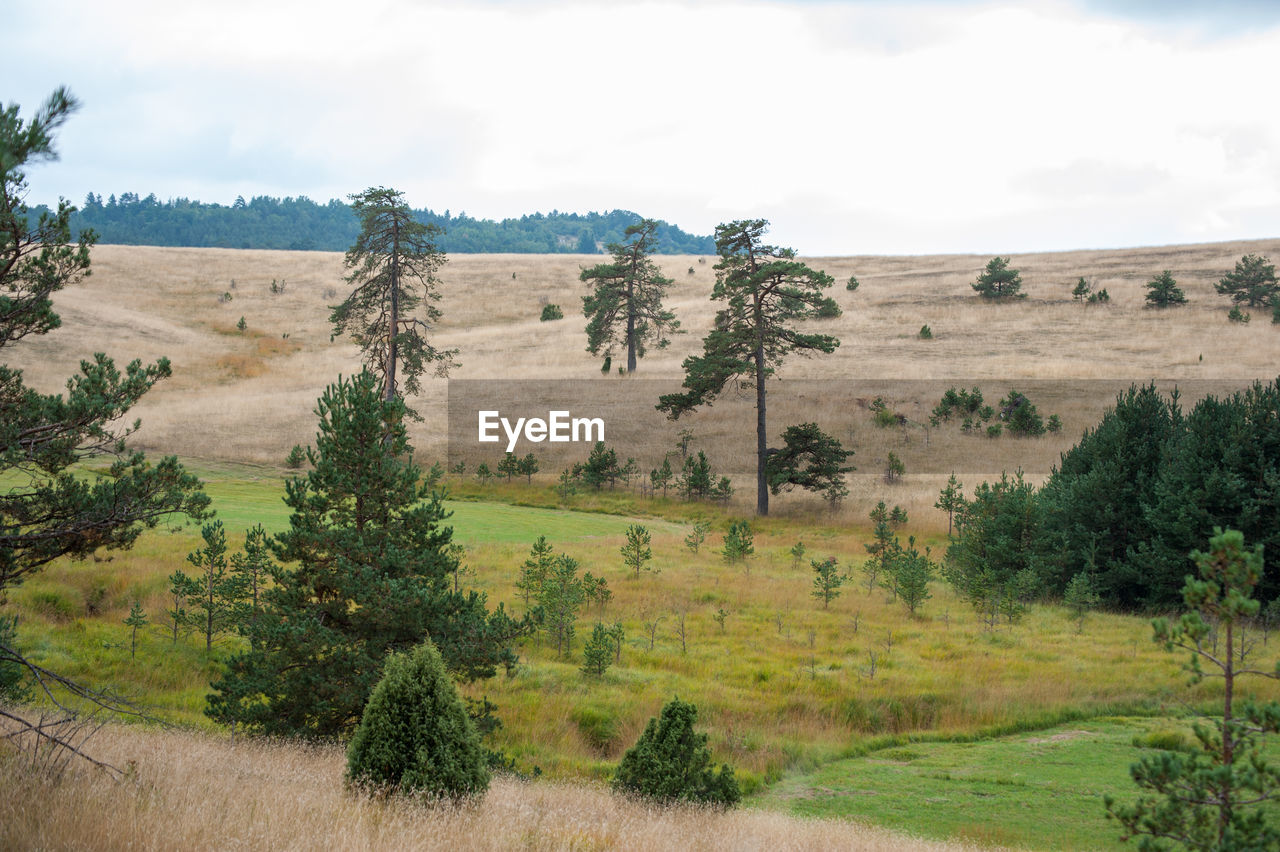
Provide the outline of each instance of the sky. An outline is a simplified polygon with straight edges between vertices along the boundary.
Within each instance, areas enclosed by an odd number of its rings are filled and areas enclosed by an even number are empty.
[[[59,135],[60,160],[29,168],[30,204],[131,192],[230,204],[238,194],[340,199],[374,185],[399,188],[413,207],[498,219],[536,212],[631,210],[701,235],[732,219],[767,218],[771,241],[806,255],[996,253],[1119,247],[1273,237],[1280,231],[1280,118],[1274,85],[1280,48],[1280,3],[1263,0],[1141,0],[754,2],[572,2],[568,0],[218,2],[21,0],[5,14],[6,48],[0,60],[0,100],[30,115],[57,85],[67,85],[84,104]]]

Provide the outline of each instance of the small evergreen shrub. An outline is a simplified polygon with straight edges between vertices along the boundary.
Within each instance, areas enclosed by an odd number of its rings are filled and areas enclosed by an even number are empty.
[[[918,334],[918,338],[926,340],[933,339],[933,334],[929,324],[923,324]]]
[[[995,423],[987,426],[987,436],[992,439],[997,438],[1001,435],[1003,430],[1001,423]]]
[[[1252,317],[1249,313],[1241,311],[1238,305],[1232,307],[1228,313],[1228,320],[1234,323],[1248,323]]]
[[[728,807],[737,804],[741,795],[733,770],[724,763],[714,772],[710,767],[710,753],[706,746],[707,736],[693,731],[698,711],[694,705],[675,698],[661,710],[660,717],[650,719],[636,744],[626,752],[611,783],[615,790],[663,802],[679,801]]]
[[[239,320],[236,325],[237,330],[243,333],[247,329],[247,324],[244,316],[241,316]]]
[[[817,318],[835,318],[841,316],[842,312],[835,300],[829,297],[825,297],[819,305],[816,311]]]
[[[557,304],[548,304],[543,306],[540,318],[543,322],[563,319],[564,317],[562,310]]]
[[[301,445],[295,444],[286,456],[285,462],[287,467],[291,469],[297,469],[302,467],[306,460],[306,455],[304,450]]]
[[[382,678],[372,692],[347,752],[347,781],[377,790],[425,796],[460,799],[485,793],[489,782],[486,755],[477,732],[435,646],[429,640],[406,654],[394,654],[388,658]]]
[[[846,284],[846,290],[851,292],[855,291],[859,288],[860,284],[856,276],[851,276]]]

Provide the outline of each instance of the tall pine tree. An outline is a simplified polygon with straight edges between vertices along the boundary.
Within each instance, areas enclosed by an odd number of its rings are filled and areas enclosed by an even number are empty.
[[[834,279],[796,260],[794,250],[762,243],[768,223],[760,219],[717,225],[716,244],[720,259],[712,299],[726,303],[717,314],[715,327],[704,340],[704,354],[684,359],[685,391],[661,396],[657,407],[674,419],[715,399],[731,378],[743,377],[756,391],[757,475],[757,513],[768,515],[769,489],[766,461],[768,456],[767,439],[766,382],[789,353],[833,352],[840,342],[830,335],[802,333],[796,322],[815,317],[827,299],[822,292]]]
[[[658,223],[649,218],[625,229],[626,243],[612,243],[607,247],[613,256],[612,261],[583,270],[579,279],[595,286],[591,295],[583,297],[583,312],[587,320],[587,350],[593,354],[603,352],[610,357],[615,344],[620,344],[627,352],[627,373],[635,373],[638,357],[644,357],[646,342],[653,341],[660,349],[668,344],[667,332],[676,330],[679,325],[672,312],[662,309],[662,296],[672,280],[663,276],[650,256],[655,247]]]
[[[309,451],[310,473],[287,481],[285,503],[293,510],[289,530],[277,536],[273,549],[283,564],[267,566],[274,582],[262,592],[262,612],[246,626],[252,647],[230,659],[226,674],[214,686],[206,713],[219,722],[244,724],[250,731],[328,738],[351,732],[390,652],[406,652],[429,636],[451,671],[466,679],[493,675],[496,665],[515,661],[507,645],[520,629],[501,610],[488,614],[483,595],[453,592],[449,580],[454,568],[442,496],[421,482],[421,471],[409,462],[401,400],[382,398],[380,379],[368,370],[330,386],[318,402],[319,429],[314,450]]]

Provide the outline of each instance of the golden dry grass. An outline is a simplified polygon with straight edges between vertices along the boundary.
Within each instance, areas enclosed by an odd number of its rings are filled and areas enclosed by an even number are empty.
[[[230,849],[665,850],[963,850],[977,847],[923,840],[839,820],[807,820],[759,810],[721,812],[679,807],[654,807],[610,795],[604,788],[498,778],[480,803],[462,807],[421,805],[402,800],[374,800],[345,792],[341,779],[345,764],[340,749],[265,742],[239,743],[192,733],[109,726],[91,740],[96,756],[132,770],[122,783],[79,765],[57,783],[30,771],[13,754],[0,751],[0,848],[125,850]]]
[[[969,286],[987,258],[971,256],[813,258],[809,261],[837,278],[831,293],[845,310],[842,317],[812,324],[843,341],[834,355],[791,359],[781,368],[769,425],[777,434],[790,423],[813,419],[858,452],[844,521],[862,517],[877,498],[927,508],[951,470],[969,482],[1020,466],[1037,481],[1128,383],[1158,379],[1189,391],[1187,398],[1277,375],[1277,328],[1260,315],[1247,325],[1231,324],[1213,285],[1246,252],[1280,257],[1280,239],[1151,248],[1016,255],[1011,264],[1022,271],[1027,300],[1010,304],[983,304]],[[154,389],[132,413],[144,419],[137,445],[190,458],[279,464],[292,445],[313,439],[315,399],[337,375],[359,369],[354,345],[329,339],[328,308],[344,294],[340,253],[100,246],[93,251],[94,275],[56,297],[64,328],[5,353],[38,388],[57,390],[80,359],[102,349],[118,359],[170,357],[175,376]],[[583,380],[599,387],[601,398],[626,398],[650,416],[628,378],[601,379],[599,359],[586,353],[578,270],[599,259],[585,256],[454,255],[441,273],[442,311],[436,342],[461,350],[457,379]],[[949,384],[980,384],[990,403],[1015,386],[1065,423],[1061,436],[1033,441],[994,441],[959,435],[955,428],[932,430],[875,430],[854,399],[883,394],[894,408],[919,424]],[[679,385],[682,359],[698,351],[714,314],[710,293],[715,258],[663,257],[659,263],[675,283],[667,300],[688,333],[642,360],[638,377]],[[742,406],[725,401],[672,425],[659,417],[625,448],[645,472],[673,447],[678,429],[688,426],[711,442],[713,464],[734,476],[744,511],[751,506],[750,476],[735,449],[717,453],[710,435],[749,434]],[[410,432],[420,460],[444,457],[446,381],[427,379],[423,396],[410,402],[427,418]],[[1144,308],[1144,283],[1167,267],[1191,300],[1188,306],[1160,311]],[[1085,307],[1070,300],[1070,289],[1081,274],[1112,295],[1111,305]],[[787,383],[841,380],[838,393],[786,400]],[[887,490],[877,478],[890,449],[907,463],[907,482]],[[546,302],[561,304],[567,319],[543,324],[537,317]],[[808,511],[815,502],[793,497],[775,502],[774,511]],[[842,286],[852,273],[862,282],[854,294]],[[933,341],[915,337],[925,323],[933,327]],[[271,294],[271,281],[285,281],[284,293]],[[234,328],[241,315],[248,325],[244,334]],[[543,464],[544,481],[559,471]]]

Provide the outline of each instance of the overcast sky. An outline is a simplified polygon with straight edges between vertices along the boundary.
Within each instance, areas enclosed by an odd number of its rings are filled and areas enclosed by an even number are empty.
[[[306,196],[324,202],[377,184],[401,189],[413,206],[496,219],[533,212],[629,209],[703,235],[729,219],[767,217],[773,241],[808,255],[1019,251],[1159,244],[1277,236],[1280,219],[1280,117],[1275,86],[1280,55],[1280,3],[1070,0],[1047,2],[558,2],[554,0],[463,2],[275,0],[27,2],[5,11],[0,100],[33,111],[55,86],[66,83],[85,104],[60,135],[61,160],[30,169],[31,203],[126,192],[229,203],[238,195]]]

